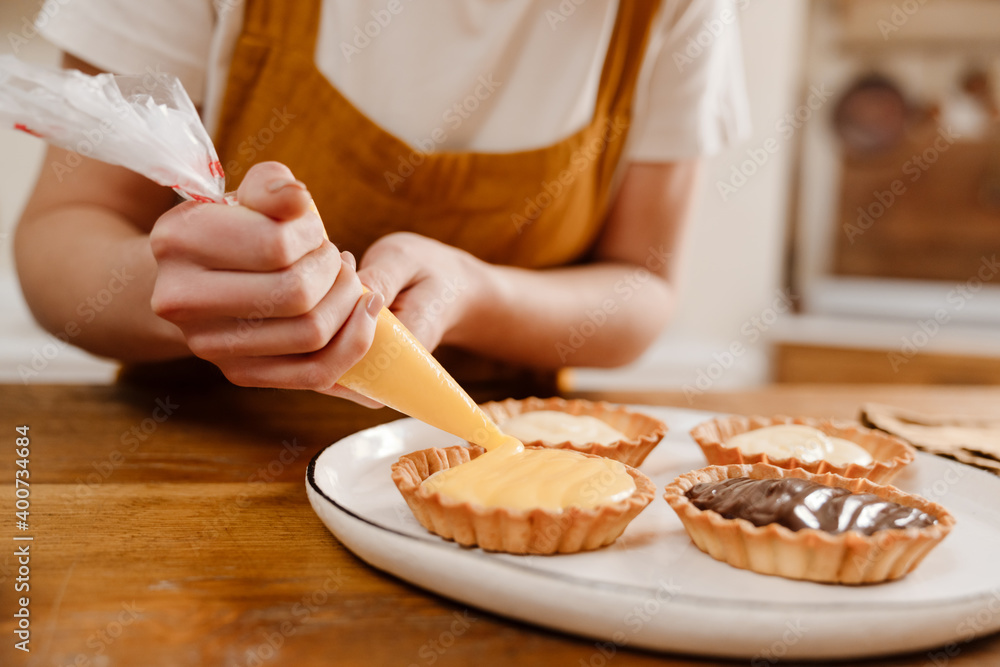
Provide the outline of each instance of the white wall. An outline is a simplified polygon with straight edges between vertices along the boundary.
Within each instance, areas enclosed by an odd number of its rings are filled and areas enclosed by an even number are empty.
[[[52,337],[35,324],[21,295],[16,278],[12,253],[14,227],[37,175],[46,145],[40,140],[14,130],[0,129],[0,314],[0,382],[107,382],[114,377],[115,365],[95,358]],[[0,53],[11,53],[24,60],[51,65],[58,64],[59,54],[51,45],[35,35],[30,21],[41,5],[38,0],[4,0],[0,5]]]
[[[698,337],[731,337],[744,319],[763,309],[768,297],[779,285],[795,136],[786,141],[776,126],[780,119],[799,105],[802,34],[806,4],[798,0],[770,0],[749,5],[741,15],[747,80],[754,134],[747,141],[712,160],[699,216],[691,237],[691,259],[684,275],[687,292],[673,329],[677,334]],[[767,139],[774,139],[778,149],[735,193],[720,194],[718,183],[731,181],[733,168],[750,159],[749,149],[758,153]]]
[[[24,201],[35,178],[44,147],[41,141],[18,132],[4,129],[0,133],[0,240],[4,251],[0,255],[0,270],[8,270],[11,265],[10,249],[11,245],[11,233]],[[40,63],[55,64],[59,54],[42,39],[34,37],[30,25],[23,22],[38,9],[38,3],[25,0],[5,0],[0,6],[0,53],[6,54],[13,53],[20,58]],[[22,37],[27,43],[21,42]]]
[[[795,112],[802,99],[802,59],[808,4],[799,0],[750,0],[740,14],[753,132],[747,142],[711,159],[699,212],[688,241],[681,281],[682,299],[675,320],[658,345],[631,368],[624,371],[577,371],[572,374],[575,386],[666,387],[695,387],[699,377],[708,377],[713,388],[744,386],[765,382],[768,370],[767,330],[773,317],[782,315],[771,308],[781,287],[785,237],[794,157],[799,131],[786,140],[776,125],[786,114]],[[745,183],[723,201],[717,183],[730,181],[733,169],[749,159],[748,150],[759,151],[770,138],[777,148]],[[742,346],[743,353],[729,357],[733,344]]]

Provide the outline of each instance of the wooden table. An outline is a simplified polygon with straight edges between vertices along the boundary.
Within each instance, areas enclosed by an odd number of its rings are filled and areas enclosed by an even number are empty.
[[[5,443],[0,463],[3,550],[0,556],[0,664],[57,666],[164,665],[551,665],[727,664],[618,648],[610,659],[595,648],[595,642],[523,625],[445,600],[368,567],[341,546],[319,521],[306,500],[303,479],[307,463],[316,452],[340,437],[395,417],[387,411],[370,411],[313,394],[212,386],[147,389],[125,386],[0,386],[0,433]],[[864,399],[923,410],[1000,416],[1000,388],[894,388],[801,386],[699,396],[690,403],[682,394],[607,394],[590,398],[741,412],[853,417]],[[968,667],[1000,665],[1000,635],[959,645],[953,657],[924,653],[865,664]],[[30,530],[14,529],[15,426],[30,426]],[[18,566],[11,545],[30,545],[30,654],[13,649]],[[13,542],[14,536],[32,536],[34,541]]]

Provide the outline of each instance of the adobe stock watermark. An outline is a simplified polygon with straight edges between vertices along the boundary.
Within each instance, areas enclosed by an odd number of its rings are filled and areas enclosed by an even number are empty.
[[[321,268],[321,261],[310,254],[294,265],[294,269],[283,273],[279,285],[271,290],[264,299],[252,301],[253,310],[244,318],[236,318],[236,328],[234,333],[226,333],[223,337],[223,342],[230,353],[236,352],[240,345],[248,340],[256,330],[260,328],[274,312],[276,307],[288,300],[300,296],[297,291],[306,289],[308,276]],[[204,207],[191,207],[197,211]]]
[[[80,139],[67,154],[63,160],[52,162],[51,168],[58,182],[62,183],[65,177],[71,173],[83,163],[83,159],[93,154],[106,139],[117,132],[117,124],[115,120],[104,119],[93,129],[84,131],[84,138]],[[146,66],[142,74],[128,77],[129,81],[137,81],[136,85],[124,92],[128,95],[148,93],[154,90],[169,76],[160,70],[158,64],[154,66]],[[121,100],[113,107],[118,119],[123,119],[131,116],[132,112],[128,104]]]
[[[917,327],[911,334],[902,337],[899,348],[887,354],[887,359],[893,371],[897,372],[914,357],[938,335],[943,327],[951,321],[954,313],[962,311],[965,307],[982,289],[985,283],[989,282],[1000,273],[1000,263],[997,259],[997,255],[993,254],[990,258],[983,256],[976,275],[964,282],[956,285],[945,295],[946,306],[937,308],[932,315],[917,322]]]
[[[834,93],[823,83],[810,86],[805,102],[775,121],[775,130],[777,134],[764,140],[759,147],[746,149],[747,158],[736,164],[731,165],[728,180],[716,180],[716,189],[724,203],[747,184],[749,180],[768,164],[773,156],[779,153],[787,142],[812,119],[815,114],[829,101]]]
[[[384,170],[383,176],[390,192],[394,192],[401,185],[426,161],[428,155],[434,152],[439,145],[447,141],[451,133],[457,131],[479,108],[481,104],[490,98],[503,83],[494,78],[493,72],[479,77],[475,86],[471,92],[442,113],[442,124],[430,131],[426,137],[411,142],[414,149],[406,155],[399,155],[395,171]]]
[[[557,30],[560,25],[571,17],[576,11],[578,7],[584,4],[588,0],[561,0],[555,9],[548,9],[545,13],[545,18],[551,31]]]
[[[546,558],[553,553],[558,553],[560,546],[565,543],[565,538],[572,535],[573,515],[561,513],[533,523],[527,553],[518,558],[523,562],[529,562],[537,558]],[[599,472],[588,477],[580,486],[580,495],[588,506],[596,506],[607,503],[609,497],[620,495],[621,487],[621,477],[609,468],[603,466]]]
[[[666,580],[660,579],[651,595],[628,611],[622,619],[622,629],[616,630],[612,635],[610,641],[594,643],[595,650],[589,659],[580,659],[578,663],[579,667],[606,667],[619,649],[626,647],[643,628],[661,612],[665,605],[669,604],[682,590],[681,586],[674,584],[672,579]]]
[[[852,565],[858,573],[869,571],[872,565],[880,560],[886,552],[891,550],[896,546],[897,541],[892,534],[886,531],[877,531],[870,537],[875,546],[869,550],[856,553],[852,556]],[[940,502],[954,486],[955,486],[965,477],[968,467],[962,464],[950,463],[942,476],[929,483],[917,493],[921,496],[934,502]]]
[[[950,463],[942,475],[928,484],[918,492],[918,495],[935,502],[940,502],[947,494],[955,486],[966,476],[967,466],[956,463]],[[884,554],[895,547],[896,541],[892,535],[885,531],[877,531],[872,535],[871,539],[874,544],[873,548],[853,555],[852,560],[853,567],[859,573],[868,571],[872,565],[882,559]]]
[[[961,137],[948,128],[940,127],[932,144],[919,154],[914,154],[901,165],[902,175],[910,177],[905,180],[901,177],[893,180],[886,190],[874,190],[873,199],[867,206],[859,206],[857,210],[858,215],[855,222],[843,223],[842,228],[849,242],[853,245],[857,238],[873,226],[907,191],[907,182],[914,183],[920,180],[924,173],[931,169],[945,152]]]
[[[961,646],[970,642],[990,629],[995,629],[997,616],[1000,612],[1000,588],[991,590],[989,599],[985,601],[976,613],[968,615],[957,624],[955,629],[959,636],[958,640],[948,644],[938,650],[928,652],[925,667],[945,667],[950,661],[961,653]]]
[[[768,667],[781,661],[787,654],[790,648],[798,644],[808,631],[808,628],[803,626],[801,618],[794,621],[790,620],[786,622],[784,631],[781,637],[757,653],[750,661],[751,667]]]
[[[410,332],[416,337],[424,340],[433,335],[442,315],[470,286],[466,280],[460,277],[446,279],[438,295],[422,305],[416,318],[408,327]],[[393,367],[393,362],[401,356],[404,348],[392,337],[383,339],[376,339],[369,350],[355,366],[352,370],[355,382],[367,384],[373,383],[384,373]]]
[[[229,12],[238,7],[242,8],[246,0],[212,0],[212,3],[215,14],[216,22]]]
[[[109,664],[106,652],[115,642],[125,634],[126,629],[141,619],[144,609],[138,606],[133,599],[131,603],[121,602],[121,610],[103,627],[89,634],[85,643],[90,652],[82,652],[77,654],[71,664],[75,667],[96,667]]]
[[[298,627],[305,623],[313,614],[322,609],[332,595],[340,591],[346,580],[339,567],[336,572],[326,571],[326,578],[320,587],[304,595],[294,603],[289,611],[292,620],[284,620],[274,629],[270,631],[259,629],[260,642],[244,652],[242,664],[248,667],[258,667],[278,656],[286,641],[297,632]]]
[[[247,477],[244,490],[235,496],[232,502],[223,507],[217,512],[209,525],[204,528],[203,535],[209,539],[216,539],[230,526],[237,521],[242,512],[253,504],[252,492],[261,485],[275,482],[284,472],[286,468],[299,459],[306,450],[304,446],[298,444],[297,438],[293,437],[282,441],[282,448],[276,457]]]
[[[460,276],[446,278],[439,294],[421,307],[418,316],[409,328],[419,338],[427,338],[438,325],[442,316],[450,306],[454,304],[464,292],[468,290],[470,286],[467,280]]]
[[[969,466],[955,462],[949,462],[946,469],[942,475],[931,482],[930,482],[916,493],[922,497],[933,502],[940,502],[945,499],[950,490],[960,483],[966,476]]]
[[[241,174],[248,165],[252,166],[256,159],[275,138],[289,126],[290,122],[296,118],[295,114],[290,113],[286,106],[280,109],[276,107],[271,110],[271,114],[266,125],[260,128],[256,133],[245,138],[238,146],[236,152],[238,158],[227,161],[225,168],[226,175],[232,177]]]
[[[62,493],[62,499],[67,502],[75,502],[92,496],[95,490],[127,462],[129,456],[133,454],[158,431],[161,425],[174,415],[181,406],[168,395],[162,398],[156,398],[150,415],[120,434],[119,441],[122,447],[113,449],[105,458],[91,462],[92,471],[84,477],[77,477],[73,493]]]
[[[772,328],[782,315],[789,313],[793,306],[793,296],[786,290],[778,290],[771,304],[756,315],[743,322],[739,329],[740,338],[732,341],[729,346],[721,351],[713,353],[713,361],[705,367],[698,370],[694,382],[683,385],[682,390],[689,404],[693,404],[695,398],[710,390],[718,380],[735,365],[736,361],[740,358]]]
[[[383,9],[371,9],[369,13],[372,19],[360,25],[354,25],[351,42],[341,41],[339,45],[342,54],[347,63],[351,63],[352,58],[359,55],[391,24],[395,17],[401,14],[406,7],[401,0],[389,0]]]
[[[62,9],[73,0],[36,0],[36,4],[40,6],[33,20],[27,16],[22,16],[19,32],[9,31],[7,35],[7,39],[13,54],[18,55],[21,49],[40,34],[40,30],[44,30],[48,24]]]
[[[453,619],[448,628],[440,632],[436,638],[426,641],[417,651],[419,662],[410,663],[410,667],[430,666],[434,664],[467,632],[478,619],[468,608],[461,613],[455,611],[452,615]]]
[[[737,22],[738,12],[742,12],[751,4],[751,0],[735,0],[737,11],[733,11],[730,6],[724,5],[718,15],[704,20],[696,33],[689,37],[683,48],[675,51],[672,55],[672,59],[679,73],[683,73],[687,67],[693,64],[722,36]]]
[[[620,138],[629,125],[628,120],[620,116],[607,120],[601,134],[574,150],[570,157],[569,166],[561,171],[554,180],[541,182],[539,191],[534,197],[525,197],[525,205],[522,210],[511,214],[511,221],[518,233],[522,232],[524,228],[538,219],[546,208],[566,193],[580,175],[586,171],[593,162],[601,156],[609,145]]]
[[[84,329],[77,320],[68,320],[61,331],[47,336],[51,339],[41,346],[32,348],[30,361],[19,364],[17,368],[18,375],[23,384],[28,384],[31,379],[36,378],[47,369],[51,362],[59,356]],[[104,288],[80,302],[75,311],[83,320],[84,326],[92,323],[113,302],[117,295],[122,293],[135,278],[125,265],[112,271],[111,276]]]
[[[926,4],[927,0],[905,0],[902,2],[893,4],[889,14],[887,18],[881,18],[876,22],[876,26],[881,34],[884,41],[888,41],[891,35],[897,32],[909,22],[910,18],[914,15]]]
[[[598,308],[585,310],[585,319],[570,327],[566,340],[556,342],[555,349],[562,363],[566,363],[568,359],[585,345],[609,320],[626,303],[632,299],[639,290],[655,275],[666,266],[673,254],[661,246],[649,249],[644,264],[630,270],[614,283],[612,290],[614,295],[604,299]]]

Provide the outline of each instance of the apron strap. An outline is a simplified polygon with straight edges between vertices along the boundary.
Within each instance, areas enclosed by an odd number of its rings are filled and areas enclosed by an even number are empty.
[[[651,26],[662,2],[646,0],[619,0],[619,8],[602,71],[595,107],[598,114],[605,112],[609,116],[617,116],[631,106],[650,36]]]
[[[286,48],[311,54],[315,54],[322,10],[322,0],[246,0],[243,34],[265,37],[269,42],[282,44]]]

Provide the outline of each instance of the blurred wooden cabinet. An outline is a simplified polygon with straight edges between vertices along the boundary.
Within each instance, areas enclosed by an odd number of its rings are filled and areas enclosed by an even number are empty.
[[[989,0],[813,0],[801,89],[822,85],[834,90],[830,100],[804,128],[799,145],[799,164],[794,191],[789,264],[791,291],[799,297],[799,322],[779,334],[773,357],[773,378],[779,381],[962,383],[1000,383],[1000,177],[1000,2]],[[907,348],[906,364],[890,364],[891,355]]]
[[[973,278],[1000,284],[1000,270],[983,269],[984,260],[1000,254],[1000,201],[995,206],[987,193],[1000,189],[1000,148],[993,136],[1000,136],[995,129],[981,140],[967,141],[930,121],[889,152],[865,159],[843,158],[839,198],[832,271],[835,275],[962,282]]]
[[[776,346],[773,358],[774,382],[799,384],[807,383],[933,384],[990,385],[1000,384],[1000,357],[953,354],[925,353],[917,354],[905,364],[893,364],[889,359],[892,350],[840,347],[784,342]]]

